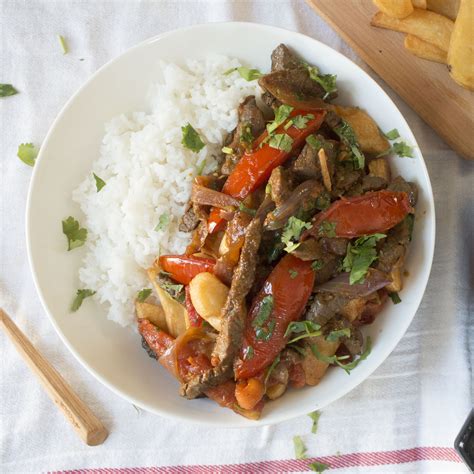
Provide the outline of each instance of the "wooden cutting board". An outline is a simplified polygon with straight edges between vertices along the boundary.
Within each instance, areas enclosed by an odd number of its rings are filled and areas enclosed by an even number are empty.
[[[443,137],[450,146],[465,158],[474,159],[474,92],[464,89],[451,79],[446,66],[419,58],[406,51],[403,45],[404,34],[370,26],[370,20],[377,9],[370,0],[307,0],[308,4],[338,32],[341,36],[359,55],[377,73],[433,128]]]

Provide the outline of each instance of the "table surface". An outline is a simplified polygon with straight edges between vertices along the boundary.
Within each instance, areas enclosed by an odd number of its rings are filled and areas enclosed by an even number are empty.
[[[333,472],[391,472],[467,472],[451,446],[470,409],[473,401],[474,305],[474,164],[461,159],[374,73],[353,52],[303,1],[230,1],[94,1],[0,0],[0,83],[13,83],[21,93],[0,101],[0,302],[43,354],[53,363],[110,430],[109,439],[100,447],[83,446],[4,336],[0,336],[1,377],[0,384],[0,471],[5,472],[36,472],[78,470],[89,472],[293,472],[306,471],[309,461],[295,461],[292,438],[300,434],[308,447],[308,458],[315,457],[331,465]],[[15,157],[19,143],[32,142],[40,145],[55,116],[67,100],[101,65],[143,40],[169,30],[198,23],[234,20],[260,22],[296,30],[332,46],[360,65],[388,92],[408,121],[423,152],[433,185],[437,218],[437,243],[431,276],[421,307],[404,338],[383,365],[366,381],[348,395],[323,410],[317,435],[311,434],[311,420],[306,416],[275,426],[246,429],[212,429],[166,420],[139,410],[105,388],[80,366],[56,335],[41,306],[29,270],[26,252],[24,215],[31,170]],[[55,35],[65,35],[71,52],[63,57]]]

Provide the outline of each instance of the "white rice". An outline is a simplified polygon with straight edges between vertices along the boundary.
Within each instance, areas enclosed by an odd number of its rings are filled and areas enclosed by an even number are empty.
[[[160,253],[183,253],[190,236],[178,230],[179,219],[190,194],[192,181],[198,168],[205,161],[205,172],[216,167],[215,155],[219,152],[226,134],[237,125],[237,106],[245,96],[258,93],[257,81],[247,82],[236,74],[224,75],[227,70],[241,65],[237,60],[221,56],[210,56],[203,60],[188,60],[183,68],[171,63],[161,62],[162,76],[157,83],[152,85],[149,96],[150,110],[116,117],[106,124],[99,158],[93,164],[92,171],[73,193],[73,198],[80,206],[85,216],[84,226],[88,229],[86,252],[79,274],[82,286],[96,291],[95,298],[108,305],[108,318],[124,326],[134,321],[133,303],[137,292],[144,287],[150,287],[144,271]],[[189,123],[195,128],[207,145],[197,154],[183,147],[181,127]],[[162,230],[154,230],[163,214],[170,216],[169,224]],[[92,172],[104,180],[107,186],[97,192]]]

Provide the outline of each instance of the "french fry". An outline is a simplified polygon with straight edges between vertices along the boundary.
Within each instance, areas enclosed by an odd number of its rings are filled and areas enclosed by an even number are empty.
[[[136,314],[138,319],[146,319],[148,320],[165,332],[169,332],[167,324],[165,312],[161,306],[156,305],[145,302],[135,301]]]
[[[381,133],[375,121],[363,110],[355,107],[350,107],[334,106],[335,112],[341,117],[348,122],[354,131],[358,142],[363,152],[374,154],[379,154],[385,151],[390,147],[389,143]]]
[[[427,9],[427,0],[412,0],[413,7],[423,9]]]
[[[445,16],[453,20],[455,20],[457,16],[460,4],[460,0],[427,0],[427,9],[437,13]]]
[[[430,11],[415,8],[414,12],[407,17],[402,19],[393,18],[381,12],[377,12],[372,19],[371,24],[373,26],[389,29],[414,35],[427,42],[430,43],[447,52],[449,48],[450,39],[454,26],[454,22],[443,16]]]
[[[404,42],[404,45],[407,50],[413,54],[421,58],[440,63],[447,64],[447,53],[436,46],[421,39],[413,35],[406,35]]]
[[[380,11],[391,17],[401,19],[406,17],[413,12],[413,5],[411,0],[373,0],[373,3],[378,7]]]
[[[455,24],[448,55],[448,65],[451,76],[458,84],[471,90],[474,90],[474,0],[462,0]]]

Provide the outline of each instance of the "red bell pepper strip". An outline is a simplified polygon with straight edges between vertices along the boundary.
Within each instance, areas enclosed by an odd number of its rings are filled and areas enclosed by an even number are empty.
[[[185,305],[189,320],[190,326],[195,327],[202,327],[203,319],[196,310],[192,302],[190,295],[190,290],[188,284],[185,288]]]
[[[244,340],[240,355],[234,367],[235,376],[239,380],[254,377],[260,373],[273,362],[275,358],[286,345],[287,339],[284,335],[290,322],[295,321],[300,318],[313,289],[315,274],[311,267],[311,262],[301,260],[288,253],[277,265],[268,277],[261,290],[252,303],[246,322],[244,334]],[[262,322],[262,310],[265,298],[273,303],[270,315]]]
[[[171,278],[180,283],[186,285],[198,274],[204,272],[213,272],[216,261],[211,258],[183,255],[165,255],[159,257],[159,264],[164,271],[170,273]]]
[[[263,132],[254,143],[253,151],[244,154],[223,186],[222,192],[238,199],[243,199],[267,181],[273,169],[281,165],[303,145],[307,137],[319,128],[326,114],[326,110],[292,110],[289,119],[276,129],[275,134],[285,133],[293,139],[292,147],[290,152],[271,147],[268,143],[258,146],[268,138],[268,131]],[[208,223],[208,228],[211,233],[222,228],[223,220],[220,209],[212,208]],[[308,120],[305,128],[301,129],[291,126],[287,130],[283,129],[290,119],[298,115],[307,115],[312,114],[314,118]]]
[[[312,228],[306,232],[303,238],[309,234],[319,236],[334,233],[336,237],[352,238],[377,233],[382,233],[393,227],[404,219],[408,213],[412,213],[413,209],[409,202],[407,193],[384,190],[375,192],[371,192],[360,196],[348,198],[342,198],[333,203],[329,208],[318,215]]]
[[[138,328],[139,332],[143,337],[152,351],[153,351],[158,359],[168,350],[172,348],[175,339],[169,335],[165,332],[161,330],[147,319],[138,319]]]

